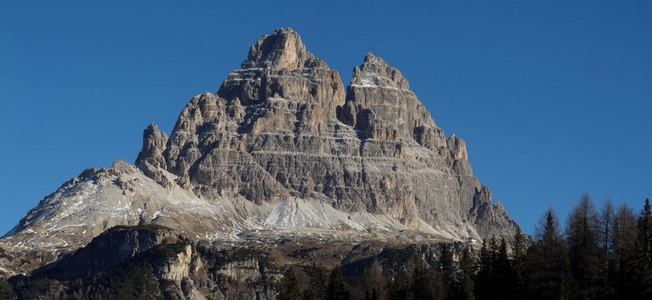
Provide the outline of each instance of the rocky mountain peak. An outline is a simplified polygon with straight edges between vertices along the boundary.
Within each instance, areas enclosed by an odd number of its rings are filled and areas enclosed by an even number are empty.
[[[310,53],[306,51],[306,47],[302,42],[300,37],[296,32],[289,28],[285,29],[279,27],[273,34],[263,36],[250,48],[247,60],[242,63],[242,69],[253,68],[285,69],[290,71],[303,68],[329,68],[323,60],[316,58]]]
[[[329,207],[348,213],[367,213],[387,216],[410,229],[428,230],[454,236],[472,235],[479,238],[491,230],[510,231],[513,225],[507,215],[493,213],[490,197],[478,197],[487,193],[472,174],[464,141],[453,135],[447,138],[409,87],[409,83],[400,71],[381,58],[368,53],[359,67],[355,67],[345,95],[339,74],[307,51],[298,34],[290,29],[278,29],[270,35],[263,36],[252,46],[247,60],[224,81],[216,95],[206,94],[193,98],[181,114],[167,144],[163,152],[164,162],[157,164],[178,177],[177,183],[206,199],[243,198],[258,205],[276,205],[283,213],[311,214],[311,206]],[[474,224],[484,223],[490,215],[505,221],[498,228],[474,228]],[[143,143],[161,139],[156,131],[147,129]],[[143,152],[153,153],[145,161],[159,162],[158,151],[148,151],[144,144]],[[141,165],[140,169],[158,182],[158,175]],[[316,218],[309,217],[306,222],[317,224]],[[484,205],[483,211],[476,211],[479,205]],[[332,221],[320,221],[319,224],[328,224]],[[275,222],[282,219],[270,218]]]
[[[306,127],[310,122],[314,125],[324,119],[335,118],[337,106],[343,105],[345,96],[342,81],[337,71],[329,69],[326,63],[307,51],[298,34],[290,29],[278,29],[272,34],[261,37],[251,46],[247,60],[242,63],[241,69],[233,70],[222,84],[217,94],[218,97],[224,99],[227,105],[237,104],[245,107],[260,106],[267,109],[255,111],[250,109],[251,114],[244,115],[243,123],[248,124],[244,130],[287,130],[294,131]],[[289,120],[281,114],[276,114],[277,119],[267,112],[271,109],[276,112],[285,111],[296,116],[298,120]],[[301,126],[294,128],[295,123]]]
[[[231,72],[215,94],[206,93],[193,97],[182,111],[169,138],[153,123],[143,131],[143,146],[134,166],[118,160],[110,169],[85,171],[39,203],[0,243],[6,249],[24,249],[66,251],[81,247],[105,230],[117,225],[162,225],[198,240],[241,240],[248,232],[255,236],[261,229],[277,234],[286,231],[296,235],[329,232],[351,237],[393,239],[408,232],[427,238],[465,240],[469,236],[479,239],[495,234],[510,237],[516,227],[501,205],[492,205],[490,191],[473,176],[464,141],[452,134],[448,139],[410,88],[400,71],[369,52],[360,67],[355,67],[353,77],[345,92],[340,75],[307,51],[298,34],[290,29],[279,29],[257,40],[242,67]]]
[[[357,65],[354,69],[354,74],[350,85],[358,85],[374,87],[375,86],[379,87],[403,89],[408,90],[409,86],[408,81],[403,76],[400,71],[395,68],[388,65],[382,58],[375,56],[370,52],[365,55],[364,62],[358,69]]]
[[[368,53],[365,57],[362,66],[354,68],[351,83],[347,88],[346,103],[342,110],[343,122],[369,133],[372,138],[395,140],[399,138],[406,140],[414,140],[425,147],[436,149],[445,145],[445,141],[442,131],[436,126],[429,113],[409,88],[408,82],[397,69],[388,65],[383,59]]]

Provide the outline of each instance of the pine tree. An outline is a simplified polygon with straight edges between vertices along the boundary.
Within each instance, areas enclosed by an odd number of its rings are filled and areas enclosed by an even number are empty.
[[[644,207],[641,212],[638,222],[639,236],[639,240],[641,255],[645,264],[652,264],[652,209],[650,204],[649,199],[646,199]]]
[[[496,291],[494,293],[498,299],[514,299],[516,292],[516,281],[511,261],[509,259],[506,240],[503,237],[499,246],[494,264],[494,275],[495,279],[493,281]]]
[[[567,300],[576,298],[577,291],[577,287],[575,286],[575,282],[572,277],[571,270],[570,261],[567,259],[565,262],[564,267],[561,274],[561,279],[559,295],[555,298],[562,300]]]
[[[409,268],[411,275],[411,292],[414,299],[445,299],[446,293],[441,272],[437,269],[432,269],[420,258],[416,256],[413,256],[409,263]]]
[[[600,264],[599,271],[600,275],[599,276],[600,285],[599,292],[603,297],[608,298],[615,292],[610,281],[614,269],[613,252],[613,222],[615,210],[611,201],[608,197],[603,204],[598,217],[598,225],[599,225],[597,237],[598,239],[599,255],[598,255]]]
[[[313,262],[309,284],[309,288],[305,291],[305,299],[310,300],[322,300],[326,298],[327,286],[327,280],[322,268],[318,266]]]
[[[489,243],[490,255],[490,262],[492,270],[495,274],[495,268],[499,253],[499,245],[497,241],[496,236],[492,236]]]
[[[460,262],[459,272],[457,273],[456,280],[457,286],[455,294],[454,299],[467,300],[475,300],[475,296],[474,291],[475,283],[473,279],[475,275],[474,260],[474,256],[468,248],[464,252],[464,253]]]
[[[646,198],[644,207],[642,210],[638,219],[638,232],[639,236],[637,240],[638,244],[638,275],[640,279],[639,284],[640,286],[641,296],[647,298],[652,298],[652,208],[649,199]]]
[[[623,203],[616,211],[613,220],[612,232],[614,271],[611,281],[615,286],[617,298],[622,299],[635,299],[636,283],[639,279],[636,271],[637,267],[636,258],[636,241],[638,237],[638,230],[635,216],[632,209]]]
[[[483,242],[478,263],[478,274],[475,286],[475,294],[478,299],[493,299],[496,297],[493,293],[495,290],[494,281],[495,275],[494,271],[495,259],[495,251],[497,246],[495,240],[495,236],[491,240],[490,245],[487,244],[487,239],[484,239]]]
[[[525,285],[526,289],[525,294],[525,299],[558,299],[562,290],[562,276],[566,262],[566,250],[559,231],[559,222],[551,206],[539,221],[538,225],[535,229],[535,235],[537,239],[534,245],[528,248],[525,270]]]
[[[544,217],[539,220],[539,224],[535,229],[535,235],[544,247],[551,247],[559,243],[561,238],[559,222],[555,212],[552,207],[549,207],[547,211],[544,213]]]
[[[515,298],[518,299],[523,298],[524,278],[526,255],[526,248],[525,243],[524,236],[520,228],[517,225],[515,236],[514,234],[514,239],[512,255],[512,261],[515,279],[515,287],[516,285]]]
[[[414,299],[411,291],[411,282],[412,280],[409,272],[405,268],[401,268],[397,273],[391,285],[390,296],[391,294],[391,299],[396,300],[405,300]]]
[[[585,192],[580,199],[579,203],[572,210],[568,218],[568,224],[566,234],[566,240],[568,247],[568,255],[571,268],[571,273],[578,286],[579,297],[586,299],[595,299],[597,291],[596,291],[599,262],[598,255],[598,247],[595,231],[597,221],[595,210],[589,194]]]
[[[327,291],[327,300],[346,300],[351,298],[351,293],[349,285],[346,282],[341,272],[340,266],[336,265],[329,275],[329,279]]]
[[[453,284],[455,277],[455,269],[453,263],[452,254],[449,248],[449,244],[444,243],[442,246],[441,252],[438,263],[441,271],[443,275],[444,283],[446,290],[452,293],[453,288]]]
[[[288,268],[284,275],[281,288],[277,299],[282,300],[294,300],[303,299],[302,288],[301,284],[298,277],[296,273],[292,268]]]
[[[375,260],[370,267],[365,269],[364,274],[366,278],[365,289],[365,294],[369,296],[369,299],[378,300],[384,300],[389,299],[389,277],[386,268],[382,267],[378,261],[379,260]]]

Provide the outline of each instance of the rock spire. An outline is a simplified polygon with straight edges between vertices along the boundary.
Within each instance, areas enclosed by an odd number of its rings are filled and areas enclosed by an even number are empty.
[[[279,234],[287,231],[300,235],[322,230],[348,237],[399,239],[409,232],[413,237],[461,240],[472,237],[478,240],[491,235],[512,236],[517,224],[509,218],[502,205],[492,205],[491,192],[473,176],[464,141],[453,134],[447,137],[412,91],[402,73],[380,58],[368,53],[360,66],[354,68],[351,82],[345,89],[338,72],[307,51],[298,34],[290,29],[280,29],[255,41],[240,68],[230,72],[215,94],[209,92],[193,97],[182,111],[169,138],[153,123],[143,132],[143,146],[134,166],[119,160],[109,169],[88,169],[46,198],[0,241],[3,249],[23,249],[30,244],[33,251],[59,251],[79,248],[108,228],[118,225],[162,225],[197,240],[238,240],[246,233],[255,235],[261,228]]]

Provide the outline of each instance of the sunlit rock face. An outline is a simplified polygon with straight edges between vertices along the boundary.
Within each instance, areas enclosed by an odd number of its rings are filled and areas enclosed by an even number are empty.
[[[166,161],[158,164],[179,177],[180,184],[207,199],[240,196],[256,204],[277,203],[289,197],[314,200],[348,213],[364,212],[389,216],[406,227],[417,230],[425,225],[458,237],[482,235],[486,232],[510,232],[514,225],[506,214],[478,214],[475,199],[482,189],[468,162],[465,142],[453,135],[447,138],[409,87],[408,82],[397,69],[369,53],[360,67],[354,67],[353,77],[345,92],[339,75],[323,61],[307,51],[298,34],[290,29],[279,29],[272,34],[261,37],[250,49],[247,60],[224,81],[216,95],[206,93],[193,98],[182,112],[166,146],[159,156],[145,157],[138,161]],[[505,219],[499,228],[487,228],[496,223],[476,218],[499,215]],[[476,228],[475,223],[482,223],[485,228]],[[490,200],[488,210],[501,208],[492,206]]]
[[[368,53],[359,67],[354,67],[351,83],[345,88],[337,71],[330,69],[326,63],[307,51],[298,34],[290,29],[279,29],[258,39],[240,68],[231,72],[215,94],[206,93],[193,97],[181,113],[169,137],[153,123],[144,131],[142,149],[133,165],[118,160],[111,168],[86,170],[39,203],[20,223],[0,240],[0,246],[14,253],[39,252],[32,265],[12,266],[17,273],[56,258],[60,252],[78,249],[112,226],[158,224],[194,240],[242,241],[246,234],[263,230],[269,234],[319,234],[326,231],[342,240],[349,237],[409,242],[422,238],[464,241],[468,236],[479,240],[494,235],[510,237],[516,228],[502,206],[492,204],[490,191],[473,176],[464,141],[454,135],[447,137],[409,87],[408,82],[399,71],[380,58]]]

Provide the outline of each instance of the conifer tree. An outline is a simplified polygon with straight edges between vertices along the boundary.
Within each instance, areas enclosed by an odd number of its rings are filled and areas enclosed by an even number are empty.
[[[442,246],[441,252],[438,263],[441,271],[443,275],[444,284],[447,291],[452,292],[453,288],[453,283],[455,279],[455,269],[453,263],[452,254],[449,248],[449,244],[444,243]]]
[[[384,300],[389,299],[389,277],[385,268],[379,264],[378,260],[374,260],[374,261],[370,267],[365,269],[364,274],[366,278],[365,289],[365,294],[369,296],[369,299],[378,300]]]
[[[346,282],[341,272],[340,266],[336,265],[329,275],[329,279],[327,291],[327,300],[346,300],[351,299],[351,293],[349,285]]]
[[[322,268],[317,266],[313,261],[311,270],[311,274],[309,283],[309,287],[305,293],[305,299],[310,300],[322,300],[326,298],[327,284],[327,280]]]
[[[615,211],[611,199],[607,198],[603,204],[598,217],[598,224],[599,226],[597,234],[599,251],[599,282],[600,280],[599,294],[607,298],[615,292],[610,281],[611,279],[614,267],[613,248],[613,222]]]
[[[464,252],[464,253],[460,262],[459,272],[457,273],[456,280],[457,286],[454,299],[467,300],[475,300],[474,288],[475,284],[473,278],[475,275],[474,256],[468,248]]]
[[[444,299],[446,294],[446,293],[441,272],[437,269],[432,269],[420,258],[416,256],[413,256],[409,264],[409,268],[411,275],[411,292],[414,299]]]
[[[279,294],[277,298],[280,300],[294,300],[303,299],[302,288],[301,284],[298,277],[296,273],[292,268],[288,268],[284,274],[284,276]]]
[[[499,245],[495,235],[490,239],[489,245],[490,253],[490,262],[492,270],[495,274],[495,266],[498,258],[499,252]]]
[[[561,280],[559,294],[556,298],[561,300],[565,300],[577,298],[576,293],[577,295],[577,288],[574,281],[571,272],[570,260],[566,259],[565,262],[564,267],[561,274]]]
[[[523,292],[524,278],[526,255],[526,249],[524,236],[520,228],[517,225],[515,236],[514,234],[514,239],[512,255],[512,263],[514,272],[516,289],[515,294],[515,298],[519,299],[523,298]]]
[[[641,212],[640,216],[638,220],[639,238],[639,247],[643,261],[646,265],[652,263],[652,209],[650,204],[649,199],[646,199],[644,207]]]
[[[494,285],[496,298],[501,299],[514,299],[516,292],[516,282],[511,262],[509,259],[506,240],[503,237],[499,246],[494,264],[494,278],[493,283]]]
[[[617,297],[620,299],[635,299],[636,284],[639,279],[637,274],[636,251],[636,244],[638,236],[638,230],[635,216],[632,209],[624,203],[618,207],[615,213],[613,221],[612,231],[614,266],[614,274],[611,280],[615,287]]]
[[[595,299],[596,295],[597,279],[599,269],[598,248],[597,239],[595,231],[597,221],[595,210],[589,195],[586,191],[571,212],[568,218],[566,234],[566,240],[568,247],[568,256],[570,264],[572,276],[578,287],[579,297],[586,299]]]
[[[525,272],[525,285],[526,289],[525,294],[525,299],[558,299],[561,293],[562,281],[562,276],[566,262],[566,250],[559,231],[559,222],[551,206],[539,221],[538,225],[535,229],[536,243],[528,248]]]
[[[647,298],[652,298],[652,208],[649,199],[646,199],[644,207],[641,211],[638,221],[638,232],[639,238],[637,239],[638,245],[638,263],[639,289],[642,297]]]
[[[478,263],[478,273],[475,286],[475,294],[478,299],[494,299],[495,297],[492,291],[495,291],[494,283],[495,273],[494,275],[495,256],[496,244],[494,236],[488,246],[487,239],[484,239],[483,242]]]
[[[406,300],[413,299],[411,285],[412,280],[409,272],[405,268],[401,268],[397,273],[391,285],[390,294],[392,300]]]

